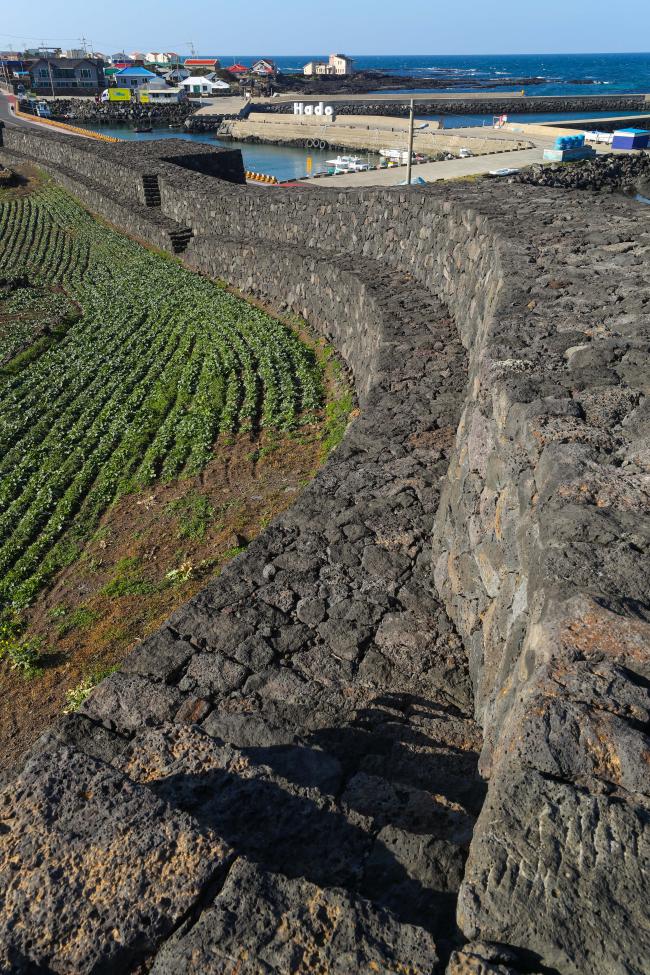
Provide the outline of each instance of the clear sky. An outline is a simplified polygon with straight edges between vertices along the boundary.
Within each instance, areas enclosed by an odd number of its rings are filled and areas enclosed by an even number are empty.
[[[4,0],[0,25],[0,48],[35,46],[42,41],[51,46],[76,47],[83,34],[96,50],[109,54],[119,50],[172,50],[182,54],[189,53],[188,42],[193,42],[200,53],[290,55],[327,53],[336,49],[353,55],[382,54],[473,54],[619,52],[647,51],[650,46],[650,0],[532,0],[408,0],[326,0],[308,5],[300,0],[185,0],[139,0],[93,3],[87,0],[32,0],[27,3]]]

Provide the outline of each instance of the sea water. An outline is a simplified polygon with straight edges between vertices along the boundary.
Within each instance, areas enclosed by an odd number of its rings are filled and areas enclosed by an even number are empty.
[[[443,55],[406,56],[402,55],[353,56],[355,70],[374,70],[401,76],[428,78],[470,78],[489,87],[489,82],[511,77],[538,79],[542,83],[530,87],[530,95],[582,95],[650,92],[650,53],[604,54],[478,55],[459,56]],[[323,55],[287,56],[273,58],[281,71],[299,73],[308,60],[323,59]],[[252,58],[237,56],[235,60],[252,63]],[[225,68],[232,61],[228,56],[221,60]],[[586,85],[572,83],[578,80],[590,82]]]
[[[355,70],[373,70],[410,77],[469,77],[486,84],[489,91],[489,82],[507,77],[536,77],[543,83],[529,87],[528,93],[534,96],[620,94],[628,92],[650,92],[650,54],[564,54],[560,55],[489,55],[461,56],[437,55],[412,56],[392,55],[355,57]],[[184,138],[209,144],[241,149],[246,169],[275,176],[280,180],[298,179],[306,175],[311,161],[311,173],[326,169],[326,160],[337,154],[331,150],[322,151],[272,145],[262,145],[219,140],[209,133],[188,134],[182,130],[157,129],[150,133],[136,133],[124,126],[106,127],[102,125],[100,132],[124,139]],[[274,56],[278,68],[284,73],[301,73],[304,63],[324,55]],[[492,116],[473,114],[467,115],[444,116],[445,128],[491,124]],[[560,121],[585,117],[583,112],[552,114],[510,114],[512,121]],[[236,62],[253,64],[254,56],[232,55],[221,58],[223,67]],[[612,112],[592,112],[589,117],[610,116]],[[572,83],[580,79],[590,83],[579,85]],[[422,92],[435,96],[437,89]],[[638,116],[639,112],[617,113]],[[415,92],[403,91],[405,98]]]

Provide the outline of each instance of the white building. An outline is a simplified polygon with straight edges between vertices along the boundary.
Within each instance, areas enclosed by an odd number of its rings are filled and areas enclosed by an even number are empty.
[[[179,56],[174,52],[148,52],[145,56],[145,63],[150,63],[162,65],[169,64],[176,64],[179,60]]]
[[[353,73],[353,59],[341,54],[330,54],[328,62],[322,61],[311,61],[306,64],[303,69],[304,74],[310,76],[317,75],[340,76],[349,75]]]
[[[230,89],[229,85],[221,79],[210,76],[190,76],[181,82],[181,87],[186,91],[188,95],[204,95],[209,96],[221,93]]]
[[[331,54],[329,58],[329,66],[332,70],[331,73],[335,75],[347,75],[353,73],[353,59],[343,54]]]

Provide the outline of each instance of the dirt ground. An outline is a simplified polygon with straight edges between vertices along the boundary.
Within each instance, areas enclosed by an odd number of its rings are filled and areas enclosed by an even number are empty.
[[[315,475],[323,455],[323,423],[314,423],[292,435],[266,434],[254,441],[247,434],[216,446],[213,459],[199,476],[167,484],[160,483],[121,499],[106,514],[78,560],[60,573],[27,612],[27,638],[40,640],[40,675],[26,678],[10,668],[7,660],[0,663],[0,767],[11,767],[44,729],[64,710],[69,690],[119,664],[136,643],[158,627],[176,607],[191,597],[278,514],[292,504],[299,490]]]
[[[37,666],[29,671],[12,668],[9,658],[0,659],[0,770],[13,767],[45,728],[79,699],[76,695],[118,666],[137,643],[162,624],[171,612],[218,575],[223,564],[240,552],[273,518],[289,507],[302,487],[312,479],[331,448],[339,441],[350,416],[355,416],[349,384],[338,361],[322,339],[315,340],[301,320],[285,320],[314,350],[322,366],[326,405],[311,422],[290,433],[245,434],[216,443],[213,459],[199,476],[158,484],[119,499],[106,513],[76,562],[60,572],[22,616],[26,627],[20,638],[38,649]],[[46,177],[32,166],[17,167],[22,180],[15,188],[0,190],[0,202],[35,190]],[[261,302],[250,302],[273,315]]]

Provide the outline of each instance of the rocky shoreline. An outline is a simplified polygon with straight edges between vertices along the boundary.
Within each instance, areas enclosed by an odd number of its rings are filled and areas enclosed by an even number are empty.
[[[518,88],[542,85],[546,83],[546,79],[531,77],[513,77],[487,81],[480,81],[470,75],[464,78],[452,77],[408,77],[373,71],[366,71],[347,76],[310,76],[289,74],[277,76],[273,83],[274,90],[283,93],[299,92],[303,94],[338,94],[342,93],[365,94],[385,89],[434,90],[455,88],[459,90],[470,88],[477,91],[496,88]]]
[[[644,153],[637,155],[606,155],[570,164],[545,166],[535,165],[513,177],[513,182],[555,188],[587,190],[606,193],[623,192],[630,194],[640,193],[646,197],[650,196],[650,155]]]
[[[110,125],[138,121],[150,121],[154,123],[176,123],[181,124],[195,112],[196,106],[190,102],[151,106],[134,103],[99,103],[94,100],[81,98],[58,98],[49,100],[49,107],[53,118],[62,121],[72,121],[91,122]]]

